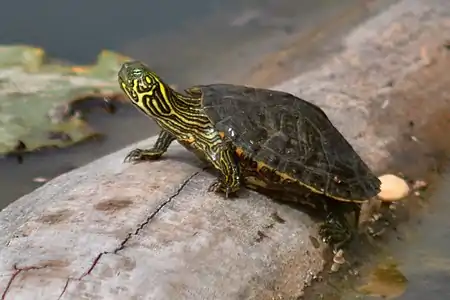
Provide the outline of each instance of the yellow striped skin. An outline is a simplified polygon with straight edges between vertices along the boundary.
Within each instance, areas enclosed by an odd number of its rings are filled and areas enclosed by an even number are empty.
[[[224,193],[226,198],[240,189],[240,170],[235,158],[235,149],[222,138],[202,109],[200,95],[184,95],[173,90],[145,65],[140,62],[132,61],[123,64],[118,74],[118,79],[120,87],[134,105],[145,114],[153,119],[160,126],[161,131],[155,144],[151,149],[135,149],[127,155],[126,160],[132,161],[155,160],[159,158],[166,152],[172,141],[176,140],[181,144],[193,152],[202,159],[212,164],[222,175],[209,189]]]

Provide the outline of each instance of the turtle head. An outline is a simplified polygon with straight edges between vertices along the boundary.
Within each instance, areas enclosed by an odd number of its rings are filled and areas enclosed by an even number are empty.
[[[118,73],[118,81],[122,90],[128,97],[131,102],[148,115],[154,117],[161,117],[166,114],[170,114],[170,104],[172,91],[170,87],[163,82],[157,75],[141,62],[137,61],[130,61],[124,63]]]

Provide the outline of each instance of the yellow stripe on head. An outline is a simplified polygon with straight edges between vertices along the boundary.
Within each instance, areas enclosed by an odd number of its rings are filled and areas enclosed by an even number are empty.
[[[123,64],[118,73],[118,79],[121,88],[131,101],[135,105],[145,113],[153,117],[169,116],[172,111],[172,106],[170,96],[167,90],[170,89],[160,78],[145,65],[141,62],[137,61],[131,61]]]

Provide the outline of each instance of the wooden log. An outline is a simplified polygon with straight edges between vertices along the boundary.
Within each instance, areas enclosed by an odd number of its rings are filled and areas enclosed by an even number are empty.
[[[3,299],[230,299],[253,297],[275,293],[279,290],[294,295],[300,292],[307,281],[321,269],[323,263],[319,249],[315,248],[309,237],[315,225],[306,214],[274,202],[256,193],[247,191],[237,200],[228,201],[213,193],[207,193],[207,187],[216,178],[202,169],[196,158],[178,144],[174,144],[162,160],[149,163],[129,164],[121,163],[129,148],[107,156],[86,166],[55,178],[32,193],[16,201],[1,212],[0,223],[2,227],[0,261],[0,288],[3,292]],[[152,144],[156,138],[150,138],[144,147]]]

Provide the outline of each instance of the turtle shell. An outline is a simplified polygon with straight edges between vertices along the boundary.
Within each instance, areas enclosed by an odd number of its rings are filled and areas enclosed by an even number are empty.
[[[293,95],[285,92],[227,84],[214,84],[194,87],[197,92],[201,91],[204,111],[216,128],[220,132],[248,157],[256,162],[272,169],[282,176],[292,179],[316,193],[324,194],[332,198],[343,201],[364,201],[378,194],[380,190],[381,183],[348,142],[333,125],[325,113],[317,106]]]

